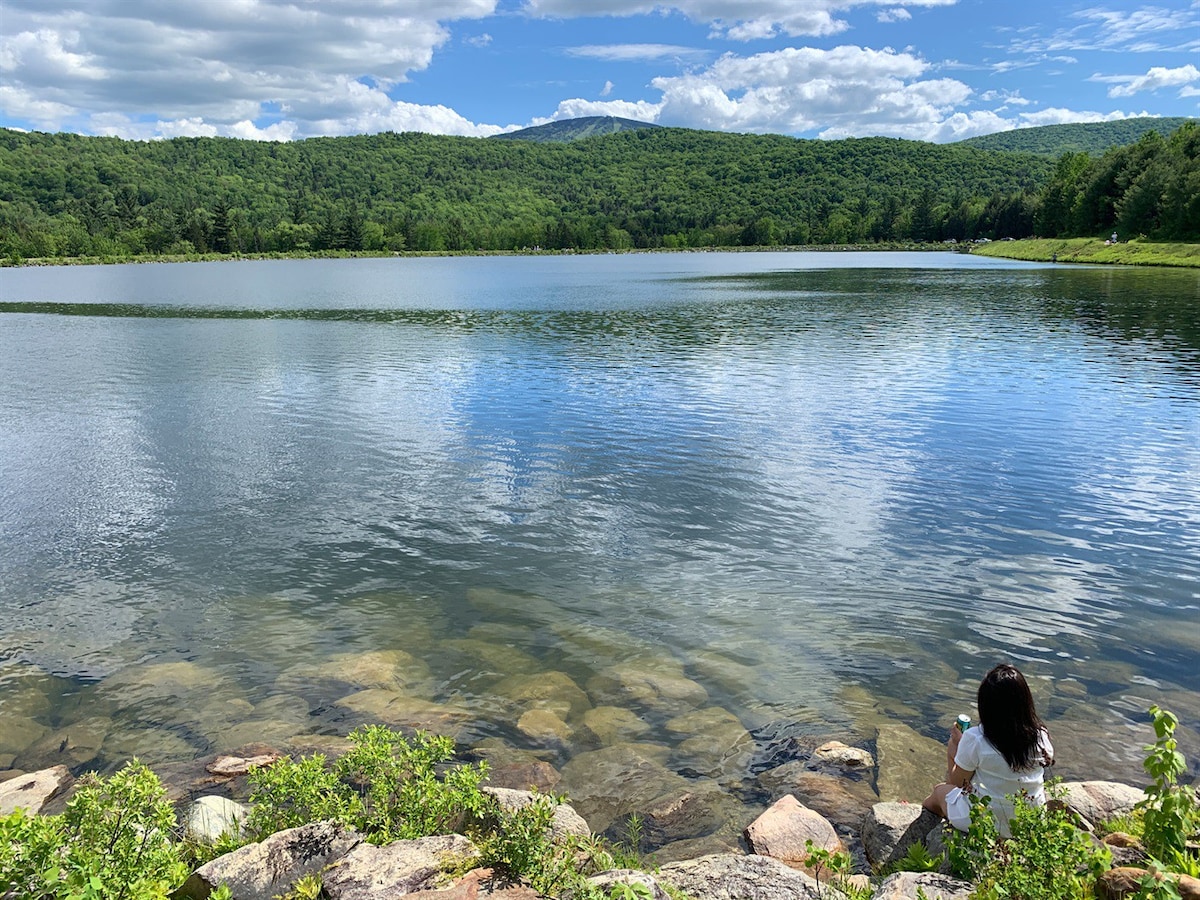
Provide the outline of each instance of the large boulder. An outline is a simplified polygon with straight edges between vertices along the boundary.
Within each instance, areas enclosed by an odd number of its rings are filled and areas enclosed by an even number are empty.
[[[286,893],[298,879],[321,872],[329,865],[344,856],[360,843],[360,836],[352,829],[331,821],[324,821],[281,831],[258,843],[249,845],[215,859],[196,870],[179,890],[178,897],[193,900],[205,900],[221,883],[228,886],[235,900],[269,900]]]
[[[813,848],[836,852],[844,848],[833,827],[824,817],[803,805],[793,796],[787,795],[776,802],[745,829],[745,839],[753,853],[777,859],[794,868],[807,869],[808,847],[810,841]]]
[[[924,841],[929,833],[943,821],[935,814],[923,809],[920,805],[892,802],[874,804],[862,822],[862,840],[867,860],[874,866],[888,865],[905,856],[911,845]]]
[[[822,888],[815,879],[773,858],[755,855],[715,854],[695,859],[665,864],[656,875],[658,881],[700,900],[822,900]]]
[[[942,874],[930,873],[898,872],[888,877],[876,888],[872,900],[967,900],[973,888],[971,884]]]
[[[0,782],[0,816],[8,815],[21,808],[31,815],[38,814],[53,800],[61,795],[73,785],[74,779],[68,769],[62,764]]]
[[[1064,792],[1063,801],[1070,812],[1082,818],[1084,827],[1088,830],[1097,823],[1126,815],[1133,811],[1136,804],[1145,798],[1144,791],[1121,783],[1105,781],[1088,781],[1084,782],[1064,782],[1061,787]]]
[[[478,850],[470,840],[460,835],[444,835],[413,840],[402,840],[380,847],[363,842],[358,844],[333,863],[323,876],[324,893],[332,900],[387,900],[439,886],[438,881],[444,872],[478,856]]]

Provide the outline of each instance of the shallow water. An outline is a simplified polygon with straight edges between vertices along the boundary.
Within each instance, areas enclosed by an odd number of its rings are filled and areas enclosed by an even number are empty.
[[[113,766],[133,752],[162,759],[199,756],[249,739],[343,732],[380,709],[339,701],[367,686],[454,710],[438,719],[466,744],[494,737],[562,764],[605,743],[582,722],[586,706],[629,708],[644,725],[637,740],[666,747],[670,771],[699,775],[686,712],[719,706],[754,735],[704,771],[731,790],[773,760],[783,738],[836,737],[871,748],[881,721],[938,739],[993,662],[1012,659],[1027,672],[1060,748],[1060,774],[1138,779],[1149,702],[1167,703],[1183,717],[1184,751],[1200,726],[1200,285],[1196,273],[1048,267],[948,254],[759,254],[295,261],[0,270],[0,766],[31,766],[62,733],[81,735],[73,764]],[[554,710],[568,736],[534,738],[518,717],[538,704]],[[512,676],[555,681],[554,671],[577,685],[534,699]],[[353,654],[403,650],[411,657],[367,657],[372,675],[346,676]]]

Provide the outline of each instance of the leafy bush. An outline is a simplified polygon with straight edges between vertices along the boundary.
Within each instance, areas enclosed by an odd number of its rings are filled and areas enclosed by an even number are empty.
[[[948,840],[948,855],[954,874],[975,882],[974,897],[984,900],[1079,900],[1090,896],[1095,878],[1111,864],[1111,855],[1106,848],[1095,846],[1085,834],[1075,827],[1066,810],[1057,804],[1040,806],[1016,801],[1009,824],[1011,839],[1000,838],[987,798],[971,797],[971,825],[966,833],[952,832]],[[1048,792],[1055,798],[1060,793],[1051,785]]]
[[[453,756],[453,742],[449,738],[417,732],[411,742],[388,728],[374,724],[350,733],[353,749],[329,767],[320,753],[294,762],[284,758],[268,768],[255,769],[250,773],[252,810],[245,827],[251,840],[259,840],[276,831],[323,819],[333,819],[355,827],[374,843],[383,844],[391,841],[452,832],[472,817],[481,816],[490,804],[478,786],[486,775],[486,763],[453,765],[439,778],[435,769]]]
[[[1187,770],[1184,755],[1178,751],[1174,733],[1179,721],[1173,714],[1152,705],[1149,710],[1156,736],[1155,743],[1146,747],[1145,769],[1154,781],[1146,789],[1146,798],[1137,806],[1142,815],[1142,840],[1147,853],[1169,870],[1195,876],[1200,875],[1200,867],[1195,856],[1188,853],[1187,842],[1200,828],[1200,807],[1194,787],[1178,784],[1178,779]]]
[[[0,820],[0,884],[18,896],[46,900],[151,900],[168,897],[189,873],[172,835],[176,825],[174,811],[157,776],[135,759],[107,780],[94,775],[85,775],[62,816],[30,816],[21,810]]]

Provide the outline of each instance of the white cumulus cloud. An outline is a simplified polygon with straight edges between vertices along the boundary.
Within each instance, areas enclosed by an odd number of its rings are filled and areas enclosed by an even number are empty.
[[[1104,77],[1097,80],[1114,81],[1120,82],[1108,90],[1108,97],[1128,97],[1140,92],[1179,87],[1190,85],[1200,80],[1200,69],[1190,63],[1176,68],[1168,68],[1159,66],[1151,67],[1144,76],[1116,76]]]
[[[0,61],[3,113],[49,128],[71,127],[132,137],[160,137],[213,133],[276,140],[326,133],[344,133],[356,123],[441,123],[457,134],[490,134],[499,127],[473,124],[440,106],[419,109],[392,101],[386,91],[429,65],[435,51],[450,39],[445,23],[482,18],[494,14],[497,0],[441,0],[437,5],[408,0],[209,0],[199,2],[153,3],[143,0],[4,0]]]

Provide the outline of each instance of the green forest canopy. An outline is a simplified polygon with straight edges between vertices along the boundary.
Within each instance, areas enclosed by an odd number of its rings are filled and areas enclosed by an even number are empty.
[[[1200,238],[1200,211],[1196,210],[1197,129],[1190,125],[1166,140],[1154,135],[1095,160],[1083,154],[1062,159],[884,138],[825,141],[664,128],[624,131],[563,144],[390,133],[273,144],[215,137],[139,142],[104,137],[0,131],[0,254],[9,258],[164,253],[365,249],[459,250],[726,246],[1021,237],[1046,228],[1102,232],[1119,224],[1123,231],[1177,239]]]

